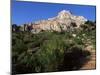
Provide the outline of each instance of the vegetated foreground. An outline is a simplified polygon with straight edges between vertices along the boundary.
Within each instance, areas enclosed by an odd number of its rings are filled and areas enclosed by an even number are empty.
[[[96,42],[96,27],[94,22],[87,22],[87,23],[83,25],[78,29],[71,30],[67,31],[56,32],[56,31],[51,32],[49,31],[43,31],[37,34],[32,34],[31,32],[27,31],[22,32],[16,31],[18,32],[12,32],[12,73],[15,74],[32,73],[48,72],[65,71],[79,70],[86,69],[94,69],[96,68],[95,64],[96,64],[95,58]]]

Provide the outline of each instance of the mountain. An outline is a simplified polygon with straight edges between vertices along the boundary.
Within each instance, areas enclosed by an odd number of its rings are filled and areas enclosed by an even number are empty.
[[[52,31],[56,31],[60,32],[63,31],[61,30],[66,31],[70,28],[77,28],[81,27],[79,26],[83,24],[88,20],[82,16],[77,16],[73,15],[70,11],[63,10],[61,11],[60,11],[56,17],[48,18],[47,20],[43,20],[37,21],[33,23],[25,25],[23,25],[21,26],[21,30],[25,30],[26,29],[27,30],[30,26],[31,28],[31,32],[34,33],[39,33],[41,31],[47,31],[45,30]]]

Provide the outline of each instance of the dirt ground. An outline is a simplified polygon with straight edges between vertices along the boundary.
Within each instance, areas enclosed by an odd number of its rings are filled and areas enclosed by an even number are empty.
[[[96,50],[93,49],[92,46],[89,46],[85,48],[91,53],[91,55],[90,60],[86,63],[85,63],[81,69],[90,69],[88,70],[92,69],[96,69]]]

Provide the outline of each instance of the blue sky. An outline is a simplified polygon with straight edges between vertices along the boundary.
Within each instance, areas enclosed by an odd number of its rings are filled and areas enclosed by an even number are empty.
[[[12,1],[11,12],[12,20],[12,24],[16,24],[20,25],[26,23],[28,23],[44,19],[53,18],[51,17],[57,16],[58,12],[60,12],[62,10],[68,10],[70,11],[75,15],[83,16],[89,20],[94,21],[96,17],[96,11],[95,6],[81,5],[64,4],[62,4],[48,3],[32,2],[27,2],[21,1],[23,2],[19,1]]]

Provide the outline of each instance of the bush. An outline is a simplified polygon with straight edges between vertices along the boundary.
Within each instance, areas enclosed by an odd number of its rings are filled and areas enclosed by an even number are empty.
[[[12,57],[13,69],[12,69],[14,74],[24,73],[41,72],[45,72],[58,71],[62,69],[63,70],[69,70],[68,68],[69,66],[63,62],[70,63],[74,59],[70,58],[71,56],[75,56],[79,55],[76,53],[83,54],[84,56],[84,51],[85,45],[88,41],[88,39],[91,40],[91,44],[95,45],[95,30],[91,30],[90,32],[84,31],[86,30],[76,29],[76,30],[68,32],[66,31],[62,33],[56,32],[43,31],[43,32],[37,34],[33,34],[29,32],[13,32],[12,35]],[[72,34],[76,34],[75,38],[74,36],[73,38]],[[65,52],[71,51],[71,53],[69,54]],[[74,63],[69,64],[72,65],[76,67]],[[80,62],[76,57],[74,60],[78,60]],[[69,69],[72,70],[73,70],[73,67]],[[64,67],[65,64],[68,67]],[[88,29],[88,26],[85,27]],[[68,55],[70,55],[70,56],[69,58]],[[83,35],[84,33],[84,37]],[[74,54],[75,53],[77,54]]]

